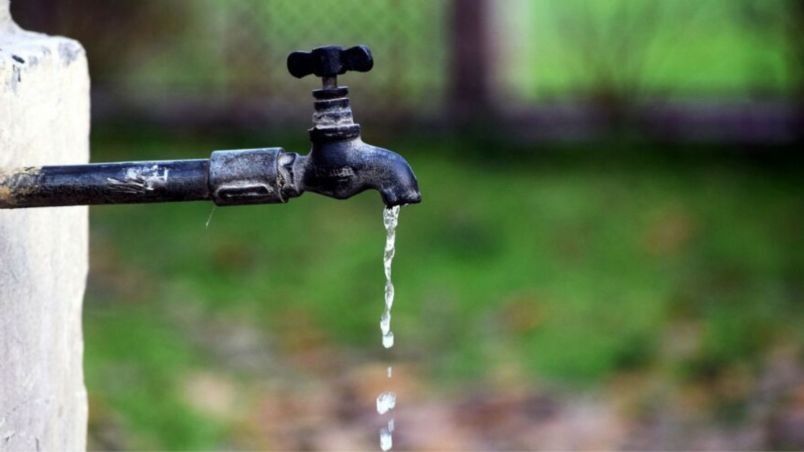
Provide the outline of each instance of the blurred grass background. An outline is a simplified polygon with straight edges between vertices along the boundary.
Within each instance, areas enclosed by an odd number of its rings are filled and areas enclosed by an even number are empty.
[[[309,194],[282,206],[214,208],[206,203],[92,208],[91,272],[84,319],[91,444],[97,449],[355,449],[376,445],[374,397],[387,387],[385,365],[395,366],[391,386],[398,394],[396,445],[402,449],[664,448],[757,449],[804,448],[804,204],[800,144],[801,66],[795,1],[568,1],[237,1],[186,0],[123,2],[31,0],[11,2],[16,18],[24,27],[78,37],[88,49],[94,85],[93,161],[204,158],[214,149],[280,146],[302,153],[307,147],[312,80],[293,81],[283,70],[286,52],[330,42],[370,44],[378,61],[372,73],[346,76],[365,141],[402,152],[417,172],[424,202],[401,210],[394,274],[397,297],[392,316],[397,345],[389,354],[380,347],[378,321],[382,308],[382,205],[376,192],[343,203]],[[480,122],[453,128],[449,111],[466,93],[456,92],[452,59],[462,37],[472,46],[481,35],[494,46],[478,65],[494,68]],[[645,128],[644,117],[677,101],[689,128],[661,121],[652,127],[676,130],[668,142]],[[485,4],[485,28],[472,35],[455,34],[458,10]],[[701,111],[714,112],[716,139],[703,139],[694,119]],[[550,120],[575,110],[586,112],[557,125]],[[563,132],[557,141],[545,129]]]
[[[577,149],[550,150],[535,158],[527,149],[502,148],[496,152],[509,156],[490,165],[474,142],[414,140],[393,143],[409,156],[426,198],[421,205],[402,209],[394,271],[397,293],[393,322],[397,340],[393,362],[414,363],[422,380],[446,392],[493,380],[499,371],[573,391],[594,390],[623,374],[659,374],[675,384],[717,387],[736,373],[759,379],[771,349],[803,345],[801,299],[804,250],[801,168],[718,153],[705,156],[609,147],[604,155]],[[214,209],[205,204],[109,207],[93,209],[92,275],[86,314],[87,379],[95,400],[119,411],[136,447],[212,448],[236,436],[237,423],[216,420],[194,410],[182,388],[195,372],[217,372],[245,386],[299,372],[344,372],[349,366],[384,360],[378,341],[377,320],[382,304],[382,245],[381,204],[373,192],[344,203],[307,195],[284,206]],[[110,158],[163,156],[167,148],[177,157],[195,157],[205,142],[165,136],[132,145],[130,139],[102,139]],[[754,395],[749,385],[734,393],[714,394],[711,407],[739,417]],[[241,329],[260,331],[257,343],[223,346]],[[221,138],[215,141],[233,147],[252,147],[264,138]],[[319,355],[332,348],[350,351],[340,363]],[[268,362],[237,364],[237,353]]]

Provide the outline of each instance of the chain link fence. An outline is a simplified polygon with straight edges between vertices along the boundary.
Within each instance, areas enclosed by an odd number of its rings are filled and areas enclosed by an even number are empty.
[[[592,136],[626,122],[628,127],[647,128],[664,136],[698,127],[739,135],[755,129],[758,139],[788,136],[801,94],[801,11],[792,0],[687,0],[663,1],[511,0],[148,0],[136,1],[76,0],[14,0],[11,7],[17,20],[27,28],[74,37],[87,47],[93,82],[93,111],[97,119],[118,116],[172,123],[268,126],[306,126],[309,122],[310,90],[318,87],[316,78],[295,79],[286,72],[285,57],[292,50],[308,50],[324,44],[367,44],[375,54],[375,68],[368,74],[346,74],[339,82],[351,86],[357,120],[395,126],[413,119],[420,124],[491,107],[483,113],[537,136],[565,135]],[[745,121],[762,126],[751,130],[741,125]]]
[[[333,43],[347,46],[360,43],[369,45],[375,56],[375,68],[370,74],[349,74],[341,78],[341,84],[354,85],[353,95],[359,106],[358,114],[387,114],[391,112],[434,110],[440,106],[445,78],[443,20],[444,2],[420,0],[339,1],[301,0],[239,0],[227,2],[197,0],[185,2],[183,6],[192,17],[183,24],[180,35],[161,42],[128,63],[131,70],[121,78],[127,97],[135,97],[152,105],[162,102],[175,105],[225,105],[226,109],[271,112],[270,118],[299,120],[298,113],[308,117],[309,91],[321,83],[314,76],[299,81],[288,74],[285,63],[286,55],[293,50],[308,50],[318,46]]]

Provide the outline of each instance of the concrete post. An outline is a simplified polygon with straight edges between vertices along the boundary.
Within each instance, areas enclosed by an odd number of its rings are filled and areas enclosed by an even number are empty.
[[[76,451],[86,448],[87,398],[83,380],[81,310],[88,263],[88,213],[85,207],[0,210],[0,450],[53,450]],[[84,50],[77,41],[24,31],[11,21],[8,0],[0,0],[0,169],[31,165],[80,163],[88,161],[89,111],[89,78]]]

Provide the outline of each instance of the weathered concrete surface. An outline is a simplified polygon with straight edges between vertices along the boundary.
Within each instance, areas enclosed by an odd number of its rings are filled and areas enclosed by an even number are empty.
[[[88,215],[86,207],[0,210],[0,450],[44,450],[75,451],[84,449],[86,444],[87,402],[83,379],[81,309],[88,263]],[[8,0],[0,0],[0,169],[19,166],[86,162],[88,157],[89,113],[89,82],[86,59],[82,47],[73,40],[23,31],[12,22],[8,13]]]

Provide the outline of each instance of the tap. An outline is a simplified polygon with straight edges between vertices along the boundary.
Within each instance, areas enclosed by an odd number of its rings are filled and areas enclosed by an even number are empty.
[[[0,209],[33,207],[209,200],[220,206],[271,203],[283,203],[308,191],[339,199],[345,199],[369,189],[378,191],[387,207],[421,202],[421,197],[416,177],[407,161],[395,152],[362,142],[359,124],[354,122],[347,87],[338,85],[336,77],[349,71],[368,72],[373,66],[373,57],[368,47],[360,45],[346,49],[336,46],[319,47],[309,52],[292,52],[286,61],[290,74],[298,78],[313,74],[322,78],[322,88],[313,91],[314,102],[313,127],[308,130],[311,146],[308,154],[302,155],[277,147],[214,151],[208,159],[102,163],[79,165],[30,167],[6,170],[0,168]]]
[[[367,189],[378,190],[387,206],[418,203],[421,199],[416,178],[411,168],[404,158],[395,152],[368,144],[362,141],[360,134],[360,126],[354,122],[348,94],[348,88],[337,84],[337,76],[348,71],[369,71],[373,66],[373,58],[367,46],[357,46],[344,50],[336,45],[316,48],[311,52],[292,52],[287,61],[289,72],[298,79],[313,74],[322,78],[322,89],[313,91],[314,103],[313,127],[309,130],[311,149],[308,155],[299,158],[300,189],[340,199],[348,198]]]

